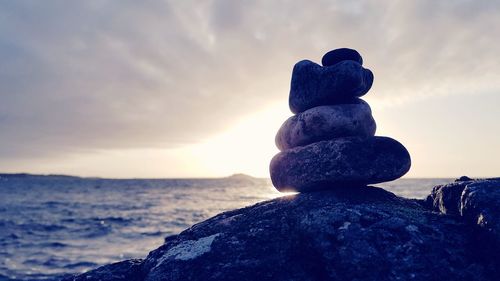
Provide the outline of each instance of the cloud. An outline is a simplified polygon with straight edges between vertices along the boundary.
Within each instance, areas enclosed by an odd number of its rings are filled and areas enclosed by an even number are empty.
[[[495,46],[500,43],[498,31],[500,6],[497,2],[455,1],[226,1],[4,1],[0,3],[0,153],[2,159],[41,156],[116,148],[172,147],[196,142],[227,128],[238,120],[272,102],[287,100],[291,70],[294,63],[304,58],[319,61],[322,54],[332,48],[347,46],[358,49],[365,58],[365,64],[375,72],[375,83],[371,94],[374,99],[389,101],[409,100],[439,95],[473,94],[483,91],[498,91],[500,66]]]

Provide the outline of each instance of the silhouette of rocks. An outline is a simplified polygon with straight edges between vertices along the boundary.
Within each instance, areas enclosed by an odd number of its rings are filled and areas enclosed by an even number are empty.
[[[350,188],[397,179],[405,174],[411,166],[410,156],[405,147],[393,139],[381,137],[374,137],[376,126],[369,105],[358,97],[368,92],[373,82],[373,75],[371,71],[362,67],[363,60],[358,52],[351,49],[343,48],[330,51],[322,57],[323,67],[308,60],[302,60],[295,65],[292,74],[289,104],[291,111],[296,114],[284,122],[275,138],[276,146],[282,151],[271,160],[270,173],[273,184],[280,191],[290,191],[309,192],[339,187]]]
[[[440,185],[433,187],[431,194],[426,198],[426,202],[429,207],[434,210],[440,212],[444,214],[455,215],[460,215],[461,205],[461,198],[463,190],[467,184],[472,182],[472,180],[467,180],[465,181],[455,181],[455,182],[443,185]]]
[[[456,182],[445,185],[441,185],[434,187],[431,193],[426,199],[427,206],[435,211],[445,214],[460,216],[469,224],[475,226],[482,243],[477,245],[492,249],[490,245],[495,245],[500,249],[500,179],[471,180]],[[500,259],[500,252],[490,254]]]
[[[461,176],[461,177],[456,179],[455,181],[457,182],[462,181],[468,181],[472,180],[472,179],[466,176]]]

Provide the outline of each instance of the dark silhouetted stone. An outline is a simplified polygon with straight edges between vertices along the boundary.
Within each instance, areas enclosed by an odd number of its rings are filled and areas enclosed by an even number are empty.
[[[461,207],[461,198],[463,190],[467,184],[473,181],[459,181],[455,180],[455,182],[443,185],[439,185],[432,188],[431,194],[427,196],[426,201],[428,206],[432,209],[436,211],[440,212],[444,214],[455,215],[459,215]]]
[[[360,64],[361,65],[363,64],[363,60],[360,54],[355,50],[347,48],[340,48],[328,52],[323,56],[322,61],[322,65],[325,66],[330,66],[338,63],[345,60],[351,60],[356,62]]]
[[[500,180],[479,180],[466,185],[464,189],[460,201],[461,205],[460,214],[464,217],[465,221],[471,224],[475,224],[483,231],[485,238],[495,244],[500,249]],[[500,258],[500,253],[497,253],[497,257]]]
[[[458,221],[426,211],[417,204],[375,187],[365,187],[352,190],[338,189],[333,191],[302,194],[280,198],[242,209],[224,213],[197,225],[181,233],[178,238],[150,253],[144,264],[147,281],[172,280],[369,280],[463,280],[469,278],[480,278],[484,271],[482,267],[467,260],[467,237]]]
[[[323,67],[313,62],[304,60],[297,63],[294,67],[292,75],[289,103],[290,108],[293,113],[298,113],[317,106],[344,103],[350,99],[366,94],[371,87],[373,82],[373,75],[371,71],[362,67],[359,63],[349,60],[343,61],[331,66]]]
[[[456,182],[471,181],[472,179],[466,176],[462,176],[454,181],[456,181]]]
[[[364,100],[363,103],[322,106],[315,107],[293,116],[286,120],[277,133],[275,140],[277,147],[282,151],[288,149],[313,143],[319,141],[342,137],[357,136],[363,137],[374,136],[376,129],[376,124],[372,116],[370,107]]]
[[[279,153],[271,160],[270,169],[271,178],[274,186],[280,191],[293,191],[304,192],[330,188],[334,186],[353,186],[384,182],[399,178],[409,170],[411,164],[410,155],[404,146],[395,140],[387,137],[370,137],[366,138],[350,137],[318,142],[284,151]]]
[[[476,258],[487,263],[496,276],[493,280],[500,280],[500,268],[498,262],[500,259],[500,179],[479,179],[475,180],[463,181],[434,187],[431,194],[426,198],[427,206],[438,212],[462,217],[462,220],[470,226],[469,230],[475,234],[471,242],[474,246]]]
[[[483,215],[484,214],[499,212],[497,217],[500,217],[500,209],[494,209],[500,206],[500,179],[496,178],[488,179],[481,179],[460,181],[461,178],[452,183],[433,187],[431,193],[425,200],[428,207],[433,210],[444,214],[455,215],[460,215],[466,217],[468,221],[477,224],[479,220],[484,219],[490,215]],[[483,212],[481,208],[487,211]]]

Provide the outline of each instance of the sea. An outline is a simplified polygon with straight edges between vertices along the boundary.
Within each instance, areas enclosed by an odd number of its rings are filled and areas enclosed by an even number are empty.
[[[275,198],[282,195],[273,188],[269,179],[255,178],[244,175],[235,175],[225,178],[203,179],[120,179],[86,178],[52,175],[46,176],[23,174],[0,174],[0,281],[24,280],[56,280],[68,274],[81,273],[105,264],[132,258],[143,258],[152,250],[162,245],[165,237],[178,233],[196,223],[200,222],[221,212],[250,205],[258,202]],[[404,197],[413,198],[424,198],[435,185],[451,182],[453,179],[403,179],[377,185]]]

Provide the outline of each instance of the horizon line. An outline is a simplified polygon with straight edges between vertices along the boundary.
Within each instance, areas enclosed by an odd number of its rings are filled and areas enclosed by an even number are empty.
[[[19,172],[0,172],[0,178],[3,176],[29,176],[62,177],[69,177],[85,179],[99,179],[122,180],[151,180],[174,179],[221,179],[235,177],[244,177],[256,179],[270,179],[270,176],[265,177],[255,176],[244,173],[234,173],[230,175],[224,176],[201,176],[173,177],[114,177],[92,176],[84,176],[71,174],[49,173],[41,173]],[[441,176],[437,177],[427,176],[418,177],[412,176],[408,177],[404,176],[398,179],[457,179],[465,175],[459,176]],[[476,177],[466,176],[472,179],[478,179],[495,178],[490,176]]]

